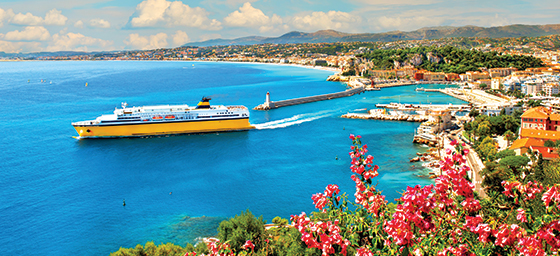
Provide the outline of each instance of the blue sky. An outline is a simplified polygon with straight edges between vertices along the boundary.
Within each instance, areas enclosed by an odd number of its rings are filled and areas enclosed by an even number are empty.
[[[0,0],[0,52],[77,51],[87,51],[168,48],[180,46],[186,43],[218,38],[234,38],[246,36],[278,36],[291,31],[315,32],[326,28],[349,33],[374,33],[398,30],[411,31],[424,27],[473,25],[486,27],[516,24],[560,24],[560,2],[556,0],[527,1],[515,0],[495,0],[491,1],[471,0],[266,0],[67,0]]]

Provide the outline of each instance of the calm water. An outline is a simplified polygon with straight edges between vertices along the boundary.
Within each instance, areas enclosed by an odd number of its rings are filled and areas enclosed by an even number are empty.
[[[239,104],[251,108],[263,102],[266,92],[271,92],[272,101],[345,90],[345,84],[324,81],[332,72],[287,66],[248,64],[184,62],[147,62],[0,62],[0,130],[3,134],[0,138],[0,241],[3,255],[106,255],[123,247],[130,247],[150,241],[184,245],[197,237],[215,234],[218,223],[247,209],[269,221],[277,215],[288,219],[290,215],[313,211],[311,195],[323,191],[327,184],[338,184],[342,190],[354,195],[354,182],[350,179],[348,134],[361,134],[381,172],[378,186],[391,201],[408,185],[427,184],[432,181],[416,176],[426,171],[407,162],[416,152],[427,150],[412,143],[413,132],[418,123],[341,119],[340,115],[366,108],[374,108],[374,104],[395,102],[410,103],[458,103],[462,101],[437,93],[416,92],[414,86],[385,89],[344,98],[265,111],[251,111],[250,121],[260,129],[251,131],[132,139],[74,140],[76,133],[70,123],[110,113],[124,101],[133,106],[160,104],[196,104],[202,96],[211,96],[214,104]]]

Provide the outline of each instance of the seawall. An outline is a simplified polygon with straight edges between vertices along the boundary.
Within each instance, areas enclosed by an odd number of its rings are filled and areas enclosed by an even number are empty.
[[[365,88],[362,86],[354,88],[341,92],[320,95],[291,99],[278,101],[266,102],[262,104],[255,107],[254,110],[266,110],[295,105],[303,104],[313,102],[333,99],[337,98],[346,97],[361,93],[365,91]]]

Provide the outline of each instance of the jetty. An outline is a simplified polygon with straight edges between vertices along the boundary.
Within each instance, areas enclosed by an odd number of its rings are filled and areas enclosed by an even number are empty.
[[[264,103],[253,108],[255,110],[268,110],[283,107],[302,104],[313,102],[333,99],[337,98],[346,97],[361,93],[365,91],[365,87],[359,86],[341,92],[319,95],[292,99],[276,101],[270,101],[270,94],[268,91],[266,95],[265,103]]]
[[[380,120],[399,121],[418,122],[422,122],[426,121],[430,118],[424,115],[402,114],[387,114],[387,112],[381,109],[373,109],[375,110],[370,110],[368,114],[362,113],[348,113],[341,116],[342,118],[357,119],[367,119]]]

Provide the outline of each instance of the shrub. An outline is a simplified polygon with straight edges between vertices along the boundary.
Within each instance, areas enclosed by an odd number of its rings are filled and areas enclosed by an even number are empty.
[[[219,230],[218,239],[223,242],[227,241],[233,251],[237,252],[242,250],[242,246],[250,239],[255,246],[255,251],[259,250],[263,247],[264,227],[264,222],[261,217],[257,218],[248,210],[234,217],[220,223]]]

